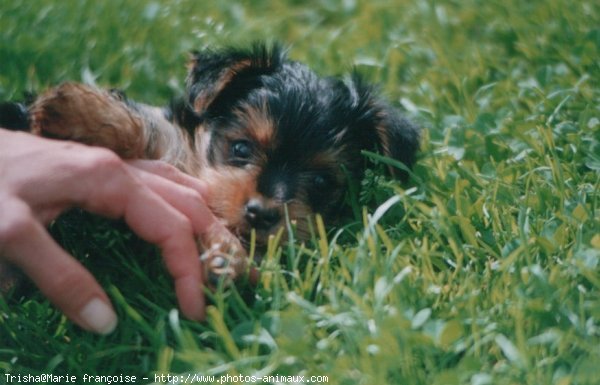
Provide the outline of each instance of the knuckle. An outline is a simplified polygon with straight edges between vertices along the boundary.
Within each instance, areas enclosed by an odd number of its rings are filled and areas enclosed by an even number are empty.
[[[168,179],[176,183],[181,184],[185,184],[185,177],[183,173],[176,167],[170,164],[160,161],[159,164],[159,174]]]
[[[89,153],[88,162],[88,166],[92,169],[99,169],[103,170],[114,171],[124,167],[121,158],[113,152],[107,149],[101,148],[91,148]]]
[[[194,239],[192,223],[187,217],[181,215],[173,218],[168,227],[164,228],[156,240],[156,244],[161,248],[161,250],[167,254],[171,254],[173,253],[177,254],[182,250],[183,244],[185,244],[187,239]]]
[[[201,205],[205,205],[205,203],[204,199],[201,194],[193,189],[189,188],[183,188],[182,193],[186,201],[190,202],[190,204],[196,206]]]
[[[16,201],[5,201],[3,205],[0,208],[0,213],[2,217],[2,221],[0,221],[0,245],[4,245],[9,244],[23,236],[27,236],[27,234],[31,233],[32,228],[35,224],[35,220],[30,208],[22,202]]]
[[[192,223],[185,215],[177,215],[173,216],[169,226],[165,228],[163,228],[162,235],[158,241],[158,244],[163,248],[179,248],[182,241],[187,238],[193,238],[193,232],[194,234]]]
[[[167,163],[161,161],[157,161],[156,166],[160,173],[161,173],[171,178],[176,177],[179,175],[177,169],[173,166]]]
[[[91,147],[83,156],[83,161],[79,163],[77,172],[86,181],[88,187],[83,189],[83,196],[78,197],[83,203],[83,207],[92,211],[112,216],[116,216],[120,213],[122,202],[127,200],[126,197],[139,187],[128,171],[125,163],[113,152],[105,148]]]
[[[16,201],[12,202],[6,202],[0,208],[0,212],[2,219],[0,222],[0,250],[23,237],[28,236],[32,231],[36,223],[30,208],[22,202]]]
[[[193,234],[193,228],[191,220],[185,216],[182,215],[178,222],[179,231],[183,234]]]

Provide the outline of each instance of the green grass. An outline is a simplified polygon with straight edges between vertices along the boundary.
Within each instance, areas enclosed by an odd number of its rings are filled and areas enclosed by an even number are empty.
[[[366,154],[374,163],[360,187],[359,203],[367,208],[349,226],[318,228],[311,242],[273,245],[261,267],[264,280],[254,289],[247,287],[213,294],[207,322],[198,324],[180,319],[169,279],[155,250],[132,236],[122,225],[74,212],[51,227],[55,237],[92,270],[110,294],[120,316],[119,330],[107,337],[94,336],[77,329],[39,295],[0,300],[0,384],[7,374],[134,375],[154,379],[154,373],[222,375],[287,375],[328,376],[330,384],[600,384],[600,60],[600,7],[593,1],[550,0],[546,1],[380,1],[220,1],[3,1],[0,6],[0,99],[18,99],[23,91],[45,87],[69,79],[125,88],[132,98],[159,103],[181,91],[186,51],[207,46],[247,43],[259,39],[278,40],[290,45],[292,58],[305,61],[321,74],[342,74],[354,66],[381,85],[385,94],[425,128],[423,148],[411,182],[403,186],[379,173],[381,157]]]

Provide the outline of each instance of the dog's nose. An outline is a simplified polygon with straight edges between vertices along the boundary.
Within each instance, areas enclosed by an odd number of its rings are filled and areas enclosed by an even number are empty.
[[[249,200],[245,207],[245,218],[251,226],[258,230],[269,230],[277,224],[281,220],[281,215],[278,209],[273,207],[269,207],[260,199],[253,198]]]

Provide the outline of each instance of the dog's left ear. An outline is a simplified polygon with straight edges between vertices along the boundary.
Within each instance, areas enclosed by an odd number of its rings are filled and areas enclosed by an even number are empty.
[[[420,144],[420,131],[419,127],[402,115],[399,110],[389,105],[379,94],[374,86],[366,83],[359,74],[355,73],[344,82],[348,88],[354,113],[355,133],[361,142],[363,150],[380,151],[386,156],[401,162],[409,169],[413,166]],[[390,166],[390,173],[404,181],[408,176],[407,171]]]
[[[251,49],[227,49],[219,51],[206,51],[194,53],[188,65],[189,71],[187,81],[188,101],[196,114],[202,115],[208,113],[218,114],[227,110],[228,106],[241,98],[251,90],[260,86],[260,76],[274,73],[279,69],[285,57],[283,49],[278,45],[268,46],[264,44],[255,44]]]

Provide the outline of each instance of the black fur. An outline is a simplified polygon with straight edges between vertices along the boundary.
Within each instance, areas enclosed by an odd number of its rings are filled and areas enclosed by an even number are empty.
[[[26,105],[21,103],[11,102],[4,102],[0,104],[0,127],[12,130],[19,131],[27,131],[29,128],[29,116],[28,111]]]

